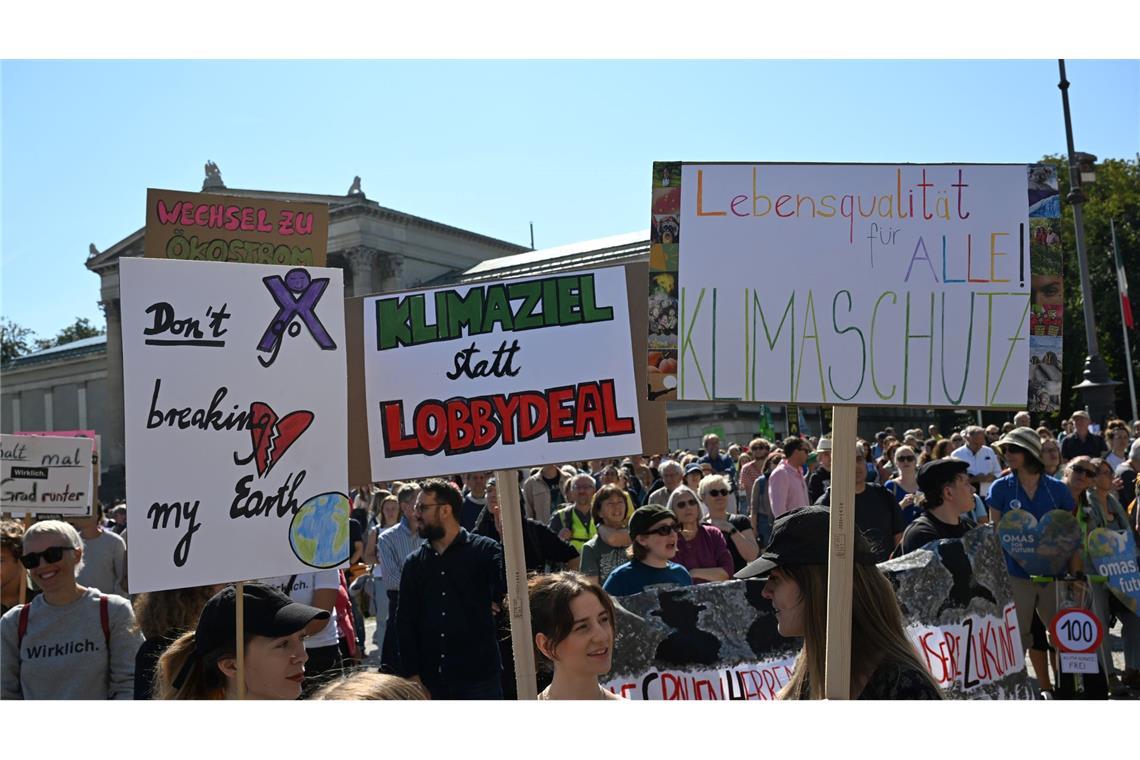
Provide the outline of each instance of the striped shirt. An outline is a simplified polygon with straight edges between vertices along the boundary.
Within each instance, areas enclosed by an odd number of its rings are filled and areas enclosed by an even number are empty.
[[[401,516],[400,522],[379,534],[377,542],[377,550],[382,569],[382,576],[384,588],[389,591],[399,591],[403,565],[408,555],[415,551],[426,542],[410,527],[406,517]]]

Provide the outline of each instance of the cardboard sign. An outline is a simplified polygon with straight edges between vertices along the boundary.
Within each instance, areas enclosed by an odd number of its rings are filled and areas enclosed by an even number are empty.
[[[790,678],[800,640],[780,637],[770,602],[762,597],[763,581],[748,580],[654,589],[614,600],[619,604],[613,666],[604,686],[631,699],[773,699]],[[976,528],[961,539],[936,542],[905,556],[879,565],[894,585],[906,622],[906,631],[920,659],[950,699],[1031,699],[1011,588],[999,544],[991,529]]]
[[[639,394],[630,347],[628,292],[624,269],[616,267],[367,297],[362,300],[364,392],[371,480],[391,480],[446,473],[511,468],[545,463],[620,456],[643,451],[639,420]]]
[[[1046,513],[1039,521],[1032,513],[1022,509],[1012,509],[1003,515],[997,529],[1003,549],[1029,575],[1054,576],[1064,572],[1070,558],[1080,545],[1081,529],[1076,517],[1064,510],[1053,510]]]
[[[121,269],[128,511],[131,528],[129,574],[132,593],[299,573],[345,565],[348,556],[347,433],[342,273],[338,269],[224,265],[193,262],[123,259]]]
[[[0,439],[0,509],[6,512],[20,512],[26,515],[47,514],[77,517],[90,516],[93,502],[92,482],[94,441],[90,438],[3,434]]]
[[[301,266],[324,266],[326,262],[329,218],[328,204],[287,202],[242,196],[183,192],[150,188],[148,192],[145,243],[145,258]]]
[[[1105,528],[1096,528],[1089,532],[1087,543],[1088,554],[1095,567],[1096,573],[1107,577],[1109,590],[1130,610],[1135,614],[1140,608],[1140,570],[1135,540],[1130,530],[1117,531]]]
[[[934,407],[1025,407],[1028,384],[1031,282],[1027,167],[1018,165],[665,164],[655,164],[650,259],[649,352],[657,352],[660,390],[676,389],[676,399]]]

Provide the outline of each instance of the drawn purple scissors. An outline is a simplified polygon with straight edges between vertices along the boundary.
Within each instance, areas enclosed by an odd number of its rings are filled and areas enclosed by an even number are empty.
[[[274,363],[280,348],[282,337],[287,329],[291,336],[299,335],[301,327],[295,320],[299,317],[322,350],[336,350],[336,344],[314,312],[316,305],[329,283],[329,278],[312,279],[306,269],[296,268],[289,271],[283,279],[276,275],[263,278],[265,285],[280,307],[277,314],[263,335],[257,347],[258,351],[272,353],[268,360],[257,357],[264,368]]]

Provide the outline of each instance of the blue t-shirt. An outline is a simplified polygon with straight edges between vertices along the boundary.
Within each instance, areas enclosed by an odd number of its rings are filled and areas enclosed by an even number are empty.
[[[985,501],[988,507],[998,511],[1003,515],[1013,508],[1012,503],[1017,500],[1021,508],[1029,512],[1039,520],[1047,513],[1056,509],[1072,512],[1076,507],[1071,491],[1063,482],[1043,473],[1032,500],[1018,480],[1014,472],[994,480]],[[1012,577],[1027,579],[1031,577],[1006,553],[1005,557],[1008,571]]]
[[[899,503],[905,524],[909,525],[922,514],[923,510],[919,505],[913,502],[909,507],[901,507],[901,502],[909,494],[897,481],[889,480],[883,485]]]
[[[677,563],[669,562],[665,568],[656,568],[635,560],[616,567],[603,584],[603,589],[613,596],[627,596],[641,592],[650,586],[665,584],[687,586],[692,585],[692,579],[687,569]]]

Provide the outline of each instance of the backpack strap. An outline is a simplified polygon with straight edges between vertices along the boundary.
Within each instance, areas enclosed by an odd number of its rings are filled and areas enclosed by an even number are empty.
[[[31,603],[22,604],[18,619],[18,648],[22,647],[22,641],[24,640],[28,625]]]
[[[101,593],[100,596],[100,616],[101,626],[103,631],[108,654],[110,650],[110,634],[109,611],[109,600],[107,596]]]

